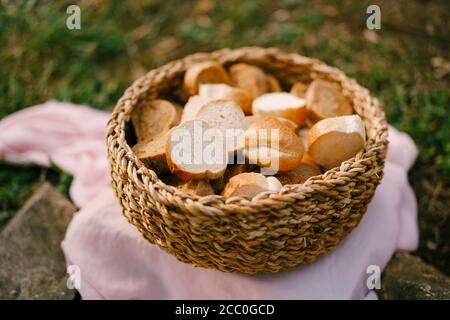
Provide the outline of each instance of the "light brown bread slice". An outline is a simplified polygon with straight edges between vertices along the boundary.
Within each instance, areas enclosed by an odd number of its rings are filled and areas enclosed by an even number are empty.
[[[213,100],[201,107],[197,114],[196,119],[205,121],[212,127],[220,130],[226,142],[226,149],[229,153],[233,153],[243,148],[243,136],[245,129],[245,116],[242,110],[235,102],[228,100]]]
[[[290,93],[300,98],[305,98],[308,87],[308,85],[302,82],[296,82],[291,88]]]
[[[179,112],[173,104],[166,100],[160,99],[152,100],[147,103],[138,105],[136,109],[133,110],[131,117],[132,121],[138,141],[142,141],[147,140],[163,132],[167,132],[171,128],[177,125],[180,121]]]
[[[292,121],[298,125],[302,125],[305,123],[307,112],[305,100],[285,92],[277,92],[273,93],[268,93],[260,96],[253,101],[252,106],[253,114],[263,116],[267,115],[281,117]]]
[[[230,100],[236,102],[241,108],[245,114],[251,113],[252,96],[247,92],[244,89],[232,87],[226,84],[200,84],[199,91],[199,96],[203,97],[210,100]]]
[[[207,61],[205,62],[199,62],[188,68],[184,76],[182,88],[182,91],[190,96],[198,94],[199,85],[203,83],[230,83],[229,77],[227,73],[221,64],[215,61]]]
[[[158,174],[164,173],[168,171],[168,167],[166,159],[165,151],[165,147],[167,136],[167,132],[163,132],[158,135],[143,141],[138,142],[135,146],[132,147],[132,150],[136,155],[143,163],[146,167],[154,171]]]
[[[308,88],[305,96],[307,109],[308,109],[308,117],[313,123],[328,118],[349,115],[353,114],[353,108],[350,102],[343,94],[340,85],[337,83],[319,79],[313,81]]]
[[[290,120],[284,118],[278,117],[274,117],[278,120],[284,125],[291,129],[295,132],[297,132],[299,127],[298,126],[297,124]],[[246,128],[250,127],[250,125],[251,125],[258,120],[262,119],[265,116],[260,116],[252,115],[250,116],[246,116],[245,118]]]
[[[295,168],[289,171],[284,172],[280,172],[277,176],[282,185],[289,184],[300,184],[304,182],[309,178],[313,176],[319,175],[321,174],[321,170],[319,166],[313,162],[312,158],[309,155],[305,154],[303,158],[301,163]]]
[[[171,185],[175,187],[181,191],[200,196],[205,196],[215,194],[214,190],[211,185],[209,180],[207,179],[196,180],[184,181],[177,176],[169,172],[158,177],[165,183]]]
[[[304,154],[304,146],[297,134],[274,117],[267,116],[255,122],[246,130],[244,135],[245,147],[244,149],[246,157],[250,163],[255,163],[264,168],[268,168],[274,171],[288,171],[298,166],[302,159]]]
[[[279,82],[275,77],[271,75],[266,73],[266,80],[267,92],[281,92],[282,90],[281,86]]]
[[[244,63],[239,63],[231,66],[229,72],[232,84],[235,86],[243,89],[247,92],[254,98],[255,98],[267,92],[268,91],[267,82],[267,78],[265,72],[260,68],[256,66],[251,65]]]
[[[168,166],[170,171],[185,181],[192,180],[197,180],[205,178],[214,179],[221,177],[224,173],[226,169],[228,161],[228,154],[225,149],[220,130],[211,126],[207,122],[200,120],[189,120],[173,128],[169,131],[165,147]]]
[[[183,110],[181,118],[181,122],[184,122],[189,120],[193,120],[196,118],[197,114],[201,107],[210,101],[209,99],[197,95],[189,98],[183,109]]]
[[[272,191],[277,192],[281,190],[282,186],[278,179],[274,177],[269,177],[267,178],[263,175],[259,173],[255,173],[242,173],[232,177],[228,182],[224,188],[222,195],[228,198],[237,196],[251,198],[262,192],[268,191]]]
[[[217,179],[211,180],[210,182],[215,192],[220,194],[222,191],[224,187],[231,177],[246,172],[251,172],[257,169],[257,166],[251,164],[246,163],[242,164],[229,164],[223,176]]]
[[[364,148],[365,144],[365,127],[363,122],[358,115],[353,115],[349,116],[345,116],[325,119],[318,122],[309,130],[308,139],[308,153],[316,164],[321,166],[326,170],[339,166],[342,162],[351,158]]]

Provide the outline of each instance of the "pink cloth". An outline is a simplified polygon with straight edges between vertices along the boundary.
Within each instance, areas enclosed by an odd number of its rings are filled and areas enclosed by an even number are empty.
[[[70,190],[71,199],[82,209],[76,213],[68,228],[62,247],[69,265],[78,265],[81,271],[81,296],[85,299],[377,299],[376,293],[367,287],[369,265],[376,265],[382,270],[396,250],[414,250],[418,243],[417,209],[415,196],[408,182],[407,173],[417,157],[417,149],[410,137],[392,127],[388,130],[390,143],[384,177],[362,221],[338,247],[334,252],[320,257],[316,262],[274,274],[264,274],[253,276],[223,273],[215,270],[209,270],[178,262],[174,257],[145,241],[134,227],[128,223],[122,215],[109,183],[105,141],[107,113],[72,104],[50,101],[45,104],[25,109],[0,121],[0,158],[13,162],[30,162],[42,165],[56,164],[75,177]]]

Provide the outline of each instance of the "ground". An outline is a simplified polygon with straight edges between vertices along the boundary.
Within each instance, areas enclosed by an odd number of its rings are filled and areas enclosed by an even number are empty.
[[[2,42],[0,76],[0,118],[20,109],[52,99],[64,100],[104,109],[112,108],[125,89],[135,79],[154,67],[196,51],[253,45],[274,47],[318,58],[345,71],[383,101],[389,122],[412,136],[420,151],[419,157],[409,176],[418,200],[421,236],[419,250],[415,253],[450,276],[450,119],[447,115],[450,103],[450,22],[448,15],[450,4],[447,0],[421,1],[416,0],[386,1],[307,1],[301,0],[265,1],[185,1],[181,0],[107,1],[93,0],[75,1],[81,7],[81,30],[68,30],[66,26],[67,7],[72,1],[4,1],[0,3],[0,38]],[[56,168],[40,168],[33,166],[19,166],[2,163],[0,167],[0,226],[5,224],[41,182],[49,181],[65,194],[72,178]],[[366,29],[367,7],[371,3],[381,7],[381,30]]]

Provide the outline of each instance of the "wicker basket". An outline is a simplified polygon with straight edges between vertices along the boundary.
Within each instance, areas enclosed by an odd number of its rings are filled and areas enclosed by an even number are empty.
[[[294,54],[285,53],[273,48],[268,49],[250,47],[233,50],[225,49],[209,53],[199,53],[169,63],[151,71],[133,83],[118,102],[108,123],[107,144],[113,186],[125,216],[149,242],[176,256],[178,260],[198,266],[228,272],[236,271],[251,274],[258,272],[275,272],[315,260],[319,255],[333,250],[342,239],[358,224],[366,210],[382,177],[387,144],[387,122],[377,100],[364,88],[338,70],[317,60]],[[356,112],[365,122],[367,137],[366,149],[340,166],[321,175],[309,179],[302,185],[287,185],[278,193],[268,192],[260,194],[251,200],[240,198],[226,199],[218,195],[200,197],[182,192],[160,180],[154,171],[146,168],[132,152],[127,142],[130,114],[135,106],[149,99],[170,96],[178,91],[184,71],[193,63],[211,59],[219,61],[227,67],[235,62],[245,62],[259,66],[279,79],[287,86],[298,80],[308,82],[313,79],[321,78],[339,82],[342,86],[344,94],[352,100]]]

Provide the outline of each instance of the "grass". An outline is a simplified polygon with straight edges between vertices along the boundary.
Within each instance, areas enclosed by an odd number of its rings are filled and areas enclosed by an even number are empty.
[[[212,1],[150,0],[125,2],[116,0],[108,1],[76,1],[81,9],[81,30],[68,30],[65,23],[67,7],[72,1],[4,1],[0,2],[0,37],[3,47],[0,51],[0,118],[20,109],[52,98],[88,105],[101,109],[111,108],[129,84],[150,69],[171,60],[196,51],[252,45],[272,46],[316,57],[338,67],[367,87],[384,102],[389,122],[412,136],[420,150],[420,156],[410,175],[419,203],[422,236],[419,253],[450,274],[450,237],[448,233],[450,205],[449,195],[450,165],[449,74],[438,75],[439,66],[433,66],[432,59],[437,56],[449,61],[450,23],[446,15],[450,8],[448,1],[301,1],[297,0],[269,1]],[[22,167],[0,164],[0,223],[7,220],[20,206],[38,184],[48,180],[66,191],[71,178],[53,168]],[[366,9],[369,4],[379,4],[382,14],[382,29],[370,32],[365,28]]]

